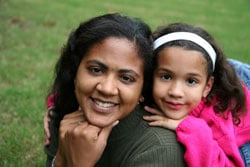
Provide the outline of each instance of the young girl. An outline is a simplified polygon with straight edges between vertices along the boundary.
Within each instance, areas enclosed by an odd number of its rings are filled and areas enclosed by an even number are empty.
[[[201,28],[183,23],[176,23],[168,26],[155,32],[154,37],[155,66],[153,80],[153,97],[154,101],[157,106],[156,108],[145,107],[146,110],[155,115],[144,116],[145,120],[149,121],[149,125],[154,126],[159,126],[174,130],[176,133],[178,141],[183,144],[186,150],[184,157],[188,166],[195,167],[212,167],[235,166],[239,167],[244,165],[238,148],[244,144],[250,141],[250,113],[246,111],[250,104],[250,92],[239,80],[233,68],[228,62],[223,52],[208,33]]]

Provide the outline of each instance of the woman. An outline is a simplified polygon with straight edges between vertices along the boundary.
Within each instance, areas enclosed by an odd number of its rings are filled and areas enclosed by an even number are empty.
[[[59,166],[106,166],[110,167],[125,166],[184,166],[183,155],[183,148],[177,141],[174,132],[158,127],[148,127],[147,123],[142,119],[144,112],[141,106],[143,101],[146,103],[148,99],[147,93],[149,80],[151,76],[151,66],[152,44],[150,28],[145,24],[139,20],[133,19],[117,14],[107,14],[105,15],[93,18],[81,24],[69,37],[67,44],[64,48],[56,66],[56,77],[50,93],[53,105],[53,109],[50,115],[50,124],[51,140],[49,145],[45,149],[48,156],[47,167],[52,165]]]

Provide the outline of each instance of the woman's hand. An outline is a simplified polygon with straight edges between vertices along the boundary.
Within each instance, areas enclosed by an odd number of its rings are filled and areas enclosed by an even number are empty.
[[[83,111],[79,110],[78,111],[68,114],[64,117],[60,124],[59,137],[59,144],[58,151],[56,157],[56,166],[60,164],[67,164],[67,166],[72,166],[76,167],[78,166],[93,167],[97,163],[101,156],[106,146],[107,140],[110,133],[112,129],[118,122],[118,121],[108,127],[100,128],[90,124],[86,119],[84,115]]]
[[[156,126],[163,127],[168,129],[173,130],[175,131],[178,126],[185,118],[185,117],[181,119],[177,120],[171,119],[164,115],[164,113],[157,109],[146,106],[145,109],[147,111],[152,114],[154,115],[147,116],[143,116],[143,119],[147,121],[148,121],[150,126]]]

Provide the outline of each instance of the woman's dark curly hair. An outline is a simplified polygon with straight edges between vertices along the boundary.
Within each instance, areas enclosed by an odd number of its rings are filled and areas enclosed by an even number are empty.
[[[146,99],[149,81],[147,81],[150,79],[152,70],[152,34],[150,28],[145,23],[138,19],[133,19],[126,16],[123,16],[117,13],[112,14],[107,14],[95,17],[85,22],[81,23],[77,29],[71,33],[68,39],[66,46],[63,47],[61,55],[56,65],[55,70],[55,79],[50,92],[48,96],[54,93],[55,97],[54,99],[55,111],[55,118],[58,124],[65,114],[78,110],[78,102],[77,102],[74,90],[75,90],[74,81],[80,63],[82,59],[86,54],[91,47],[96,44],[104,40],[109,37],[125,38],[133,42],[136,48],[137,48],[138,54],[144,62],[144,83],[143,87],[142,94]]]
[[[209,94],[206,99],[206,105],[214,105],[214,111],[223,115],[226,119],[227,114],[224,114],[224,111],[229,110],[234,118],[234,124],[238,125],[240,122],[240,115],[246,111],[246,99],[244,90],[240,81],[238,78],[236,73],[232,65],[230,65],[226,58],[226,57],[222,50],[216,43],[212,36],[206,31],[202,28],[193,26],[189,24],[183,23],[174,23],[164,27],[160,28],[153,33],[153,38],[156,39],[166,34],[174,32],[190,32],[198,35],[207,41],[212,46],[215,51],[217,56],[216,59],[215,68],[213,72],[213,65],[211,59],[205,50],[196,44],[192,42],[186,40],[182,40],[172,41],[163,45],[154,51],[153,66],[154,69],[157,65],[157,56],[160,51],[164,48],[173,46],[177,46],[182,47],[188,50],[195,50],[201,52],[204,56],[207,61],[207,68],[208,80],[210,76],[214,76],[214,84]],[[217,101],[213,104],[213,100],[216,96]]]

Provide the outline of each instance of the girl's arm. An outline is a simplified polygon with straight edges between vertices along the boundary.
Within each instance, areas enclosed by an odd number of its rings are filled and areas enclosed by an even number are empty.
[[[213,133],[212,131],[216,126],[216,122],[207,122],[211,123],[212,129],[209,126],[205,120],[191,116],[189,116],[176,128],[177,140],[185,146],[186,150],[184,157],[189,167],[190,166],[208,166],[206,167],[213,166],[223,167],[225,166],[240,167],[244,165],[239,152],[234,135],[234,132],[232,128],[227,129],[223,129],[224,127],[217,127],[218,130],[222,129],[225,133]]]
[[[240,167],[244,165],[238,150],[238,147],[235,140],[233,127],[231,119],[225,120],[218,116],[205,118],[203,119],[192,116],[188,116],[181,120],[172,120],[164,116],[161,112],[151,108],[144,108],[148,111],[154,114],[160,114],[158,115],[148,116],[144,116],[144,120],[150,121],[150,126],[159,126],[171,129],[176,131],[177,140],[184,145],[186,151],[185,152],[184,158],[188,166],[197,167],[206,167],[216,166],[220,167],[227,166]],[[210,118],[218,118],[218,120],[214,120]],[[212,113],[210,113],[204,113],[208,115]]]

